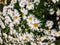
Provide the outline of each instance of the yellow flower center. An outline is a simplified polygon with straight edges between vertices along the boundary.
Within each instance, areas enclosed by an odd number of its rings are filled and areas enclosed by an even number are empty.
[[[35,28],[39,26],[37,25],[39,24],[35,23],[33,25]]]
[[[52,30],[48,30],[48,33],[52,32],[50,31]]]
[[[32,19],[32,17],[30,17],[27,19],[31,21]]]
[[[48,30],[48,32],[51,32],[51,30]]]
[[[50,24],[50,22],[47,23]]]
[[[28,2],[28,6],[31,6],[30,2],[29,4]]]
[[[14,16],[14,19],[17,19],[18,17],[19,16]]]
[[[22,13],[22,17],[24,17],[24,13]]]
[[[54,32],[53,34],[55,34]]]
[[[29,36],[26,36],[25,39],[28,40],[29,38]]]

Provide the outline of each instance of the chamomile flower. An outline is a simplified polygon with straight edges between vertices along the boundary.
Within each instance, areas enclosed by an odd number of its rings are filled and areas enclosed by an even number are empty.
[[[30,33],[24,33],[23,38],[23,40],[32,41],[34,41],[33,37],[34,39],[34,35],[32,33],[28,34]]]
[[[34,16],[35,15],[31,14],[27,17],[27,22],[30,23],[34,20]]]
[[[34,9],[34,5],[31,1],[29,4],[28,2],[26,8],[29,10],[33,10]]]
[[[13,15],[12,17],[14,24],[19,24],[20,19],[20,15],[19,12],[18,14],[16,10],[14,13],[14,17]]]
[[[44,30],[44,32],[46,35],[50,35],[51,31],[52,30]]]
[[[40,24],[39,25],[40,21],[36,19],[31,22],[33,23],[28,23],[28,25],[29,25],[31,29],[36,30],[40,30],[37,28],[41,25]]]
[[[54,36],[56,36],[57,31],[54,29],[51,30],[51,35]]]
[[[26,19],[27,18],[25,14],[23,13],[21,14],[23,19]]]
[[[28,10],[24,8],[21,8],[21,12],[25,14],[26,16],[28,14]]]
[[[13,20],[20,20],[20,19],[19,15],[14,14],[16,15],[13,16]]]
[[[22,14],[21,14],[23,19],[26,19],[28,17],[26,15],[28,14],[28,10],[27,10],[23,8],[24,9],[21,9]]]
[[[19,2],[19,5],[22,9],[25,5],[25,2],[24,1],[20,1],[22,2]]]
[[[47,20],[46,22],[46,26],[50,29],[51,29],[54,23],[52,22],[54,21]]]

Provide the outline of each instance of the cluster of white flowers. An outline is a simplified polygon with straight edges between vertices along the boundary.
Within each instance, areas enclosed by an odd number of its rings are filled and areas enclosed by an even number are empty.
[[[40,21],[41,20],[36,19],[34,15],[32,14],[30,14],[27,19],[27,24],[32,28],[30,29],[36,30],[40,30],[37,28],[41,26]]]
[[[60,31],[57,31],[56,29],[52,29],[52,28],[54,24],[55,23],[51,20],[47,20],[45,24],[45,27],[48,27],[48,29],[41,28],[42,24],[41,22],[43,22],[34,15],[36,14],[29,13],[30,10],[34,10],[35,6],[35,4],[38,6],[40,2],[40,0],[33,0],[35,1],[31,0],[11,0],[11,2],[8,6],[4,6],[3,8],[3,12],[0,12],[0,44],[7,45],[55,45],[54,41],[56,41],[56,37],[60,37]],[[49,10],[51,15],[53,15],[55,13],[54,9],[51,9]],[[14,7],[17,2],[18,2],[18,3],[17,7],[19,4],[19,9],[18,10],[14,8]],[[58,9],[56,13],[57,15],[57,17],[60,16],[60,9]],[[53,4],[54,3],[58,2],[58,0],[52,0]],[[60,24],[58,21],[59,28],[58,26],[59,30],[60,30]],[[25,23],[24,25],[25,22],[22,22],[23,20],[26,21],[26,25]],[[30,27],[26,28],[26,26],[27,25]],[[59,18],[56,19],[58,20]],[[35,35],[36,34],[38,35]]]
[[[3,9],[3,13],[4,19],[3,19],[5,23],[5,25],[9,25],[7,26],[11,28],[9,29],[12,29],[14,25],[19,24],[20,20],[20,16],[19,12],[15,9],[10,8],[7,6],[6,5]]]
[[[19,1],[19,5],[22,9],[23,7],[24,9],[25,5],[27,10],[31,10],[32,9],[33,11],[34,7],[35,2],[36,4],[37,6],[40,2],[40,0],[34,0],[34,3],[33,1],[32,3],[33,0],[17,0]]]

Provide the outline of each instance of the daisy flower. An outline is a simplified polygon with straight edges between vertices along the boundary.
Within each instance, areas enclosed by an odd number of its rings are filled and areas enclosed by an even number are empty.
[[[19,6],[22,8],[26,5],[24,1],[20,1],[22,2],[19,2]]]
[[[26,16],[28,14],[28,10],[24,8],[21,8],[21,12],[25,14]]]
[[[20,19],[19,15],[14,14],[16,15],[13,16],[13,20],[20,20]]]
[[[33,18],[35,18],[33,14],[30,14],[27,18],[27,22],[30,23],[35,19]]]
[[[54,23],[52,22],[54,21],[47,20],[46,22],[46,26],[50,29],[51,29]]]
[[[28,2],[26,8],[29,10],[33,10],[34,9],[34,5],[31,1],[29,4]]]
[[[14,10],[14,15],[12,17],[14,24],[19,24],[20,19],[20,15],[17,10]]]
[[[49,35],[50,35],[51,31],[52,30],[44,30],[44,34]]]
[[[51,31],[51,35],[54,36],[56,36],[57,32],[55,29],[52,29]]]
[[[28,25],[29,25],[31,29],[35,30],[39,30],[38,27],[40,27],[40,23],[39,25],[40,21],[36,19],[37,20],[33,20],[32,23],[28,23]]]
[[[23,34],[23,40],[32,41],[34,41],[34,37],[33,39],[34,35],[31,33],[27,33],[27,32]]]
[[[23,19],[26,19],[28,17],[26,15],[28,14],[28,10],[27,10],[23,8],[24,9],[21,9]]]

